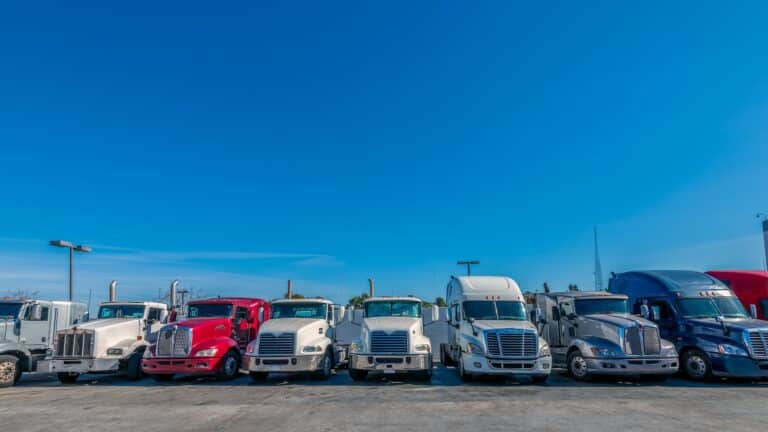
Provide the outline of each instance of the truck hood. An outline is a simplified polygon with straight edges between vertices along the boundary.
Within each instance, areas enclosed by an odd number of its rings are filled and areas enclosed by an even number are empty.
[[[129,340],[136,341],[139,336],[144,336],[144,325],[141,319],[131,319],[116,318],[112,319],[102,319],[88,322],[76,325],[64,330],[60,330],[59,333],[65,333],[70,332],[75,328],[79,331],[86,330],[94,332],[93,341],[93,353],[95,357],[101,357],[106,356],[107,349],[115,346]]]
[[[365,318],[364,325],[371,331],[381,330],[382,331],[409,330],[413,329],[414,327],[418,328],[419,333],[421,330],[421,318],[403,317],[375,317],[373,318]]]
[[[130,327],[134,329],[139,329],[142,323],[141,319],[112,318],[113,319],[100,319],[79,324],[75,326],[77,329],[86,330],[92,330],[95,332],[111,331],[125,327]]]
[[[473,324],[476,329],[484,331],[489,330],[519,329],[525,329],[536,330],[536,327],[531,322],[523,320],[476,320]]]
[[[591,320],[619,327],[633,327],[638,325],[646,327],[657,327],[657,325],[651,321],[644,319],[644,318],[629,314],[591,314],[589,315],[580,316],[581,319],[586,320]]]
[[[324,329],[327,325],[326,321],[321,319],[293,318],[280,318],[265,321],[261,327],[260,332],[277,334],[286,333],[297,333],[306,328],[319,327]],[[316,335],[318,332],[316,329],[315,331]]]
[[[196,345],[206,339],[221,336],[226,337],[230,337],[232,333],[232,322],[231,318],[223,318],[218,317],[214,318],[194,318],[172,323],[170,325],[189,328],[193,330],[193,344]]]
[[[729,329],[738,331],[761,330],[768,331],[768,321],[752,319],[726,318],[724,321]],[[707,327],[720,329],[722,325],[714,318],[695,318],[688,321],[696,326]]]

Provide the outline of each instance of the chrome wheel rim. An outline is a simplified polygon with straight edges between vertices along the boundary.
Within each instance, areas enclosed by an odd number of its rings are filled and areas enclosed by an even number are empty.
[[[707,367],[706,362],[701,356],[697,355],[690,355],[686,363],[686,367],[687,371],[691,376],[699,378],[706,376]]]
[[[572,357],[571,364],[571,371],[575,377],[582,377],[586,376],[587,372],[587,365],[585,360],[580,355],[576,355]]]
[[[13,382],[15,380],[16,372],[16,363],[11,361],[2,361],[0,364],[0,382],[5,383]]]

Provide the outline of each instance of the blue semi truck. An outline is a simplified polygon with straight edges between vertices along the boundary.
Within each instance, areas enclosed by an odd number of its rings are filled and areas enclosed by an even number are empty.
[[[660,271],[633,271],[612,275],[609,285],[609,292],[627,295],[632,313],[644,313],[659,326],[661,337],[674,342],[680,356],[680,370],[691,379],[704,380],[714,376],[762,379],[768,378],[768,321],[757,320],[750,316],[730,289],[720,281],[707,274],[693,271],[664,270]]]

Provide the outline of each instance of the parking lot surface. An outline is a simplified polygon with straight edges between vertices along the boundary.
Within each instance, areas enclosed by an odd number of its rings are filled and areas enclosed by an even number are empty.
[[[418,429],[425,431],[501,430],[548,431],[642,430],[740,431],[762,431],[768,423],[768,383],[731,382],[693,383],[675,378],[662,383],[603,380],[593,383],[577,383],[555,371],[546,385],[518,384],[497,379],[462,384],[453,368],[436,368],[432,384],[404,379],[389,380],[373,377],[362,383],[353,382],[343,369],[325,383],[298,376],[273,376],[264,384],[253,384],[246,375],[228,383],[184,376],[168,383],[155,383],[151,378],[132,383],[116,376],[86,376],[75,385],[63,385],[50,376],[25,376],[17,387],[0,390],[0,424],[5,431],[98,430],[164,430],[209,431],[215,430],[346,431],[369,429],[377,431],[404,431]]]

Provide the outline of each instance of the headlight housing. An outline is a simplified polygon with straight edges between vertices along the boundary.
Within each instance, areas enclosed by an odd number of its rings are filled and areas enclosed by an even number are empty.
[[[350,344],[349,351],[352,352],[361,352],[363,348],[362,344],[355,342],[354,342]]]
[[[248,344],[246,348],[246,354],[253,354],[256,350],[256,345],[254,344]]]
[[[195,357],[211,357],[215,356],[219,349],[215,348],[209,348],[211,349],[206,349],[198,351],[195,355]]]
[[[618,355],[615,351],[609,348],[605,348],[593,347],[591,350],[593,355],[599,357],[617,357]]]
[[[473,343],[468,343],[467,347],[467,351],[471,352],[473,354],[477,354],[482,355],[485,353],[484,348],[477,344]]]
[[[302,352],[305,353],[317,353],[322,352],[323,348],[319,345],[315,345],[313,346],[305,346],[302,348]]]
[[[123,354],[123,349],[121,348],[108,348],[107,351],[107,355],[110,356],[122,356]]]
[[[430,345],[428,344],[419,344],[414,347],[416,352],[429,352],[430,348]]]
[[[543,343],[540,345],[539,352],[539,356],[541,357],[550,356],[551,354],[549,345],[547,343]]]
[[[720,354],[728,355],[743,356],[748,356],[748,353],[743,349],[737,346],[728,344],[719,344],[717,347]]]

